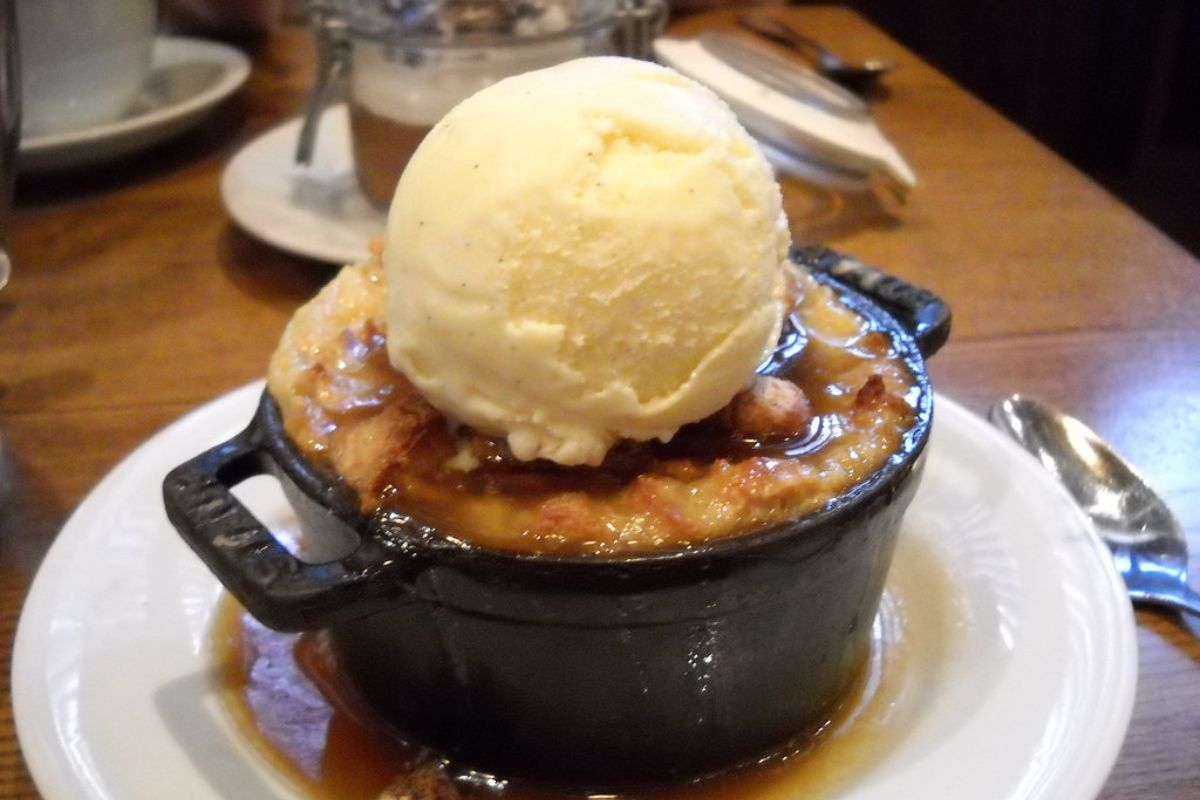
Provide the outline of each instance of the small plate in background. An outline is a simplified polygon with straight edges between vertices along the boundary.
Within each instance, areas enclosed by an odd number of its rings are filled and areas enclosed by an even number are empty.
[[[722,58],[706,47],[705,40],[659,37],[654,44],[656,59],[709,87],[730,105],[748,131],[760,141],[777,170],[814,183],[846,191],[868,191],[872,174],[886,176],[901,193],[916,186],[916,176],[896,147],[886,138],[865,106],[850,105],[859,102],[842,88],[797,64],[794,73],[805,82],[796,88],[800,95],[784,93],[778,85],[769,85]]]
[[[185,131],[197,123],[218,104],[239,88],[249,75],[250,65],[245,55],[230,46],[203,40],[178,37],[160,37],[155,41],[152,71],[134,104],[122,118],[113,122],[77,130],[44,134],[27,138],[20,143],[17,169],[23,173],[69,169],[99,164],[150,147]]]
[[[348,112],[344,104],[328,109],[322,117],[311,165],[296,164],[294,157],[302,119],[294,119],[259,136],[240,150],[229,162],[221,178],[221,200],[234,222],[252,236],[287,252],[335,264],[357,263],[367,257],[369,240],[384,233],[386,214],[372,206],[358,186],[351,149]]]

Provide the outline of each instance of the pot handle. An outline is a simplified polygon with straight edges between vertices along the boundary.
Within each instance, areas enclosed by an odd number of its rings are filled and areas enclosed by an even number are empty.
[[[946,342],[951,330],[952,316],[948,305],[932,292],[820,245],[792,246],[790,256],[795,262],[814,271],[826,274],[843,284],[850,286],[880,304],[889,312],[912,334],[923,357],[928,358],[938,351]]]
[[[310,630],[369,613],[390,603],[380,600],[383,582],[394,588],[393,581],[379,581],[370,565],[384,561],[379,545],[362,536],[356,550],[344,559],[323,563],[308,563],[292,555],[269,530],[229,491],[240,482],[261,474],[277,475],[278,466],[266,446],[256,417],[244,431],[170,471],[163,482],[163,496],[168,518],[191,548],[246,609],[266,626],[283,631]]]

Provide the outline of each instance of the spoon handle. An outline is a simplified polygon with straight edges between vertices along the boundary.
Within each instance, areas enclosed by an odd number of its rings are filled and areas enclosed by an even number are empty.
[[[801,34],[785,22],[776,18],[762,19],[745,14],[737,16],[737,24],[741,27],[769,40],[817,59],[818,66],[821,59],[830,57],[833,53],[818,42]]]
[[[1200,593],[1183,584],[1166,590],[1160,589],[1153,592],[1148,592],[1144,590],[1130,590],[1130,597],[1134,602],[1160,606],[1188,613],[1200,617]]]

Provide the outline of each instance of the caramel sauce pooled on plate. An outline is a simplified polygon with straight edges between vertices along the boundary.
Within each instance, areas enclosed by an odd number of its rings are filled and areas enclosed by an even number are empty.
[[[225,597],[218,607],[212,633],[217,688],[238,730],[261,757],[291,780],[301,795],[312,800],[392,800],[406,795],[384,793],[407,777],[435,772],[443,777],[450,794],[468,800],[817,800],[836,796],[863,778],[899,743],[937,682],[941,665],[963,631],[959,591],[928,544],[918,536],[902,534],[873,632],[867,665],[829,722],[817,733],[764,760],[709,779],[650,789],[601,794],[546,788],[469,771],[394,736],[354,696],[320,633],[286,634],[271,631],[252,619],[232,598]]]

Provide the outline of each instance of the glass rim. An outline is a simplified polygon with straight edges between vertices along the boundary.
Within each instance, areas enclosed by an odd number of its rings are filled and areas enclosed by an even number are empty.
[[[408,49],[466,49],[482,47],[517,47],[601,34],[616,27],[622,21],[618,3],[613,1],[608,9],[598,9],[574,19],[566,26],[550,31],[525,34],[495,31],[476,31],[448,36],[444,34],[406,31],[399,25],[352,10],[340,3],[333,3],[327,9],[330,15],[341,22],[350,36],[374,41],[389,46]]]

